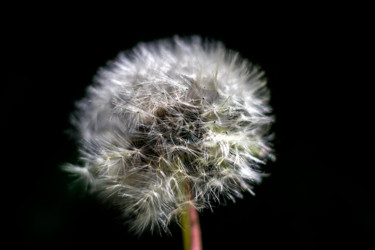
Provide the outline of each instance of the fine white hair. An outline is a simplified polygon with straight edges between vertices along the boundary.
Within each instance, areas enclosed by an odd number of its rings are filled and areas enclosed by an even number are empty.
[[[132,229],[139,233],[148,230],[162,229],[168,231],[169,222],[178,217],[189,203],[198,209],[210,206],[213,201],[219,201],[224,197],[233,200],[244,191],[252,192],[252,185],[260,182],[264,174],[260,166],[273,157],[268,130],[273,121],[269,104],[269,95],[263,71],[241,57],[238,53],[226,49],[221,42],[204,41],[198,36],[186,38],[177,37],[137,45],[133,50],[119,54],[117,58],[99,70],[93,85],[88,88],[86,97],[78,103],[73,122],[80,140],[81,166],[68,165],[67,170],[80,175],[92,190],[104,199],[121,208]]]

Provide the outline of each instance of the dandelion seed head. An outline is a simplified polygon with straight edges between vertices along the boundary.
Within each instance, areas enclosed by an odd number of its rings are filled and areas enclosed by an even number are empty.
[[[104,199],[119,207],[128,219],[133,230],[140,233],[146,230],[168,230],[168,224],[177,218],[189,203],[200,209],[211,206],[212,202],[227,198],[233,200],[237,197],[241,198],[243,190],[252,193],[253,184],[261,182],[263,174],[260,166],[273,156],[268,134],[269,128],[273,121],[269,104],[269,94],[262,71],[235,52],[227,50],[220,42],[204,42],[200,37],[183,38],[175,37],[171,39],[139,44],[131,51],[119,54],[117,58],[99,70],[93,85],[88,88],[86,97],[77,104],[77,109],[73,121],[80,139],[80,148],[82,167],[70,165],[67,170],[81,175],[92,191],[97,193]]]

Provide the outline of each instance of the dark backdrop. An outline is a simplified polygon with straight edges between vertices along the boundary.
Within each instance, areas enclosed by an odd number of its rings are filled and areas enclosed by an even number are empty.
[[[361,32],[347,15],[337,15],[335,7],[327,11],[293,12],[274,14],[263,8],[249,13],[235,12],[229,16],[220,14],[198,19],[194,12],[173,15],[169,18],[162,15],[146,19],[145,15],[130,15],[133,9],[128,10],[121,17],[118,13],[104,17],[101,12],[70,12],[68,7],[67,12],[42,14],[30,12],[14,15],[4,23],[3,38],[5,42],[3,49],[4,75],[1,94],[3,151],[4,206],[11,211],[2,214],[9,223],[7,238],[13,245],[50,248],[93,247],[132,249],[182,249],[181,234],[176,224],[171,226],[171,235],[144,235],[139,237],[129,234],[126,227],[117,219],[119,212],[99,204],[94,198],[82,195],[77,189],[70,190],[68,185],[71,180],[59,167],[66,162],[77,163],[77,146],[66,131],[70,129],[69,117],[74,108],[74,102],[82,98],[96,71],[119,52],[130,49],[139,42],[179,35],[197,35],[223,41],[225,45],[264,69],[268,78],[276,122],[274,126],[277,161],[268,165],[266,170],[272,174],[255,188],[256,197],[246,194],[244,199],[214,208],[214,212],[207,210],[200,214],[204,249],[317,249],[323,246],[350,246],[360,249],[366,246],[374,246],[375,218],[373,199],[374,185],[369,171],[372,146],[354,142],[353,138],[366,138],[372,134],[372,128],[356,107],[364,98],[359,81],[353,81],[349,76],[353,66],[360,62],[350,58],[361,50]]]

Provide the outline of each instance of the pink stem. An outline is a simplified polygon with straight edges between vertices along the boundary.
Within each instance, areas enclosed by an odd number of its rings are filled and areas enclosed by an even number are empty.
[[[189,214],[190,226],[191,246],[191,250],[202,250],[201,231],[200,227],[199,218],[198,214],[195,208],[191,205],[189,205]]]

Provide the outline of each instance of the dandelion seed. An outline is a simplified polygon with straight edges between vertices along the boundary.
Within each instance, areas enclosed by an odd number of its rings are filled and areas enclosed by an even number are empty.
[[[138,233],[160,229],[168,231],[168,224],[183,214],[188,204],[198,209],[211,208],[212,202],[226,197],[230,199],[241,198],[243,191],[253,192],[252,186],[261,181],[263,174],[259,165],[273,158],[272,150],[269,142],[268,129],[273,120],[270,115],[271,109],[268,103],[269,96],[261,70],[234,52],[226,50],[220,42],[204,42],[198,36],[186,39],[175,37],[172,39],[140,44],[131,52],[122,53],[105,67],[99,70],[92,86],[88,88],[87,96],[79,102],[73,121],[80,139],[80,147],[82,167],[70,165],[67,170],[81,175],[93,192],[100,193],[108,202],[112,202],[121,208],[132,229]]]

